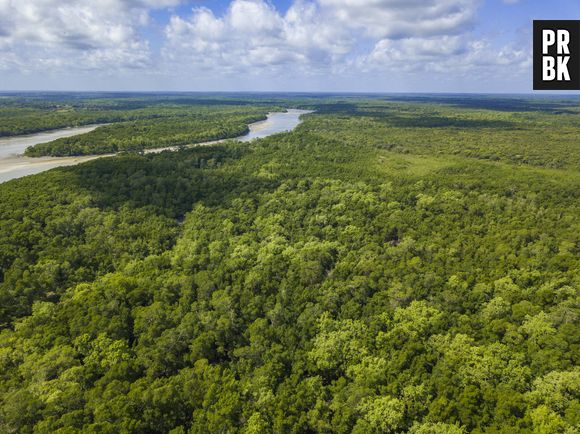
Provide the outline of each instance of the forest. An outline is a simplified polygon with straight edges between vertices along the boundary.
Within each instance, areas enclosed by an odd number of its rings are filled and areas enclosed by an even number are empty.
[[[49,156],[57,157],[117,153],[118,152],[137,152],[149,149],[180,146],[241,136],[249,132],[247,124],[266,119],[267,112],[275,109],[261,108],[227,108],[220,107],[210,110],[198,108],[188,113],[181,113],[176,116],[169,116],[160,118],[113,123],[113,124],[100,127],[90,133],[59,139],[27,148],[25,155],[30,157]]]
[[[81,152],[86,144],[110,146],[138,135],[144,148],[169,143],[179,134],[188,142],[208,132],[211,124],[223,130],[278,106],[314,109],[295,130],[246,143],[231,140],[212,145],[151,154],[129,152],[0,184],[0,433],[397,433],[428,434],[501,433],[574,434],[580,425],[579,313],[580,253],[580,100],[509,97],[431,98],[392,96],[255,96],[141,97],[114,95],[66,100],[83,116],[96,107],[121,111],[189,111],[190,115],[109,120],[113,124],[74,138]],[[45,107],[63,103],[58,98],[10,98],[0,110],[31,110],[39,120]],[[69,125],[76,120],[53,113],[49,125]],[[19,132],[15,116],[0,129]],[[223,122],[209,113],[223,111]]]
[[[179,95],[161,95],[157,96],[113,93],[109,94],[42,93],[10,94],[0,94],[0,137],[20,135],[68,127],[117,122],[190,116],[198,117],[212,113],[207,109],[220,105],[245,107],[244,115],[255,113],[273,99],[253,98],[236,99],[216,96],[198,97]]]

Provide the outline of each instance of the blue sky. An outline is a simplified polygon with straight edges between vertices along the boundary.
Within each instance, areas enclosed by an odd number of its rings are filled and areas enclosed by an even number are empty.
[[[580,19],[580,1],[574,0],[202,0],[0,0],[0,90],[42,90],[263,91],[458,92],[531,92],[531,31],[533,19]]]

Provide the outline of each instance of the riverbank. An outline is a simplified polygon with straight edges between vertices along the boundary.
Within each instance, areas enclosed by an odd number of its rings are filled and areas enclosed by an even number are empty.
[[[42,132],[40,133],[0,138],[0,159],[7,157],[23,154],[26,148],[37,144],[46,143],[62,138],[70,137],[91,132],[100,127],[109,124],[94,124],[81,127],[74,127],[63,129]]]
[[[103,124],[40,133],[32,135],[12,137],[5,139],[0,139],[0,183],[49,170],[53,168],[75,165],[98,158],[109,157],[117,154],[111,154],[69,157],[27,157],[22,155],[26,148],[40,143],[44,143],[64,137],[69,137],[90,132]],[[222,142],[226,140],[237,140],[245,142],[294,129],[300,122],[300,115],[312,112],[307,110],[290,109],[286,112],[273,112],[268,114],[268,118],[248,125],[250,131],[246,134],[235,138],[193,144],[189,146],[206,146]],[[166,147],[146,150],[145,153],[154,153],[166,150],[175,150],[180,147]]]

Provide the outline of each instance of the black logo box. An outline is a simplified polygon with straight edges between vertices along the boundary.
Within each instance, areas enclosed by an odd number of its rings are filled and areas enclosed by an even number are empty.
[[[534,20],[533,27],[533,37],[534,41],[533,54],[534,65],[533,68],[533,84],[534,90],[580,90],[580,20]],[[570,58],[567,65],[570,77],[570,81],[557,80],[543,81],[543,58],[545,55],[543,52],[543,30],[552,30],[556,32],[559,30],[567,30],[570,35],[570,41],[568,45],[570,53]],[[548,56],[558,57],[557,43],[549,47]]]

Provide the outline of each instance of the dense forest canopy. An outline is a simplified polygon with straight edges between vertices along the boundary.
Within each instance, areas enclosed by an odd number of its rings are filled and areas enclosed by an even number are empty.
[[[580,103],[499,98],[496,109],[489,97],[445,101],[424,99],[298,96],[248,100],[248,113],[256,113],[268,106],[315,108],[295,131],[244,144],[237,142],[145,155],[130,153],[0,184],[0,432],[274,433],[575,433],[580,423],[579,316],[579,170]],[[119,96],[99,102],[105,106],[123,103]],[[160,104],[150,95],[150,105],[139,110],[153,111]],[[36,97],[29,104],[48,104],[55,101]],[[123,131],[116,123],[106,131]]]

